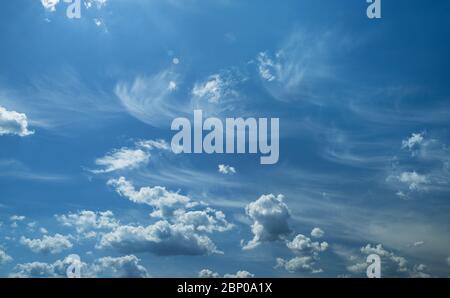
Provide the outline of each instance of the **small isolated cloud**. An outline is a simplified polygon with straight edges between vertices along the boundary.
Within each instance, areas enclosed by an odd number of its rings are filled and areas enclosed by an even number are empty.
[[[0,247],[0,265],[10,262],[14,259],[10,256]]]
[[[60,1],[61,0],[41,0],[41,3],[44,8],[48,11],[50,11],[52,12],[56,10],[56,7]]]
[[[110,153],[103,157],[98,159],[95,161],[96,165],[103,167],[102,169],[96,170],[91,171],[96,174],[106,173],[110,173],[119,170],[130,169],[134,169],[140,166],[147,164],[150,158],[150,154],[140,149],[121,148]]]
[[[226,90],[226,84],[223,80],[219,74],[214,74],[209,77],[206,81],[196,83],[192,90],[192,95],[196,97],[205,99],[211,103],[218,103],[225,94]]]
[[[139,264],[140,260],[136,256],[132,255],[128,255],[121,257],[104,257],[97,260],[95,262],[90,268],[91,274],[96,276],[107,277],[114,277],[137,278],[144,278],[149,276],[146,268]]]
[[[246,214],[254,221],[251,227],[254,238],[246,244],[243,243],[243,249],[253,249],[263,242],[267,242],[279,240],[284,236],[290,233],[290,231],[288,224],[288,220],[290,217],[290,212],[288,207],[283,201],[283,195],[276,196],[272,194],[267,195],[263,195],[257,200],[251,203],[246,206]]]
[[[58,234],[53,235],[55,236],[50,236],[44,235],[42,239],[29,239],[23,236],[21,237],[20,242],[21,244],[26,246],[34,252],[37,253],[47,253],[56,254],[68,249],[72,248],[73,244],[70,241],[70,236],[66,236]]]
[[[408,186],[409,190],[414,191],[419,190],[423,190],[428,181],[427,177],[424,175],[418,174],[418,173],[414,171],[412,172],[404,172],[399,175],[398,180]]]
[[[315,228],[311,231],[311,236],[315,238],[320,238],[324,236],[325,232],[321,229],[317,227]]]
[[[221,173],[227,175],[235,174],[236,172],[235,168],[231,166],[227,165],[220,164],[219,166],[218,164],[218,169],[219,173]]]
[[[28,136],[34,134],[34,132],[28,129],[28,120],[26,114],[6,110],[4,107],[0,106],[0,136],[5,135],[17,135],[23,137]]]
[[[171,224],[166,221],[159,221],[154,224],[145,227],[141,226],[132,226],[128,225],[118,227],[113,231],[102,236],[99,246],[99,248],[111,247],[125,253],[134,253],[149,252],[154,254],[163,256],[178,255],[203,255],[220,253],[210,238],[206,236],[197,234],[195,230],[192,226],[185,226],[181,224]]]
[[[164,140],[142,140],[137,142],[136,141],[136,146],[142,148],[146,150],[155,150],[153,149],[161,150],[171,151],[171,146]]]

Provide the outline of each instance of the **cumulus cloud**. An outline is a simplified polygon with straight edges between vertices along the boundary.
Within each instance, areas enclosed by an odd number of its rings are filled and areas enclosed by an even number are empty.
[[[324,232],[323,230],[317,227],[315,228],[311,231],[311,236],[315,238],[319,238],[323,237],[325,233]]]
[[[257,57],[259,74],[260,74],[261,78],[270,82],[276,80],[277,76],[275,75],[280,72],[281,66],[280,64],[276,63],[269,57],[268,53],[264,52],[260,52]]]
[[[55,236],[50,236],[44,235],[42,239],[30,239],[23,236],[21,237],[20,242],[21,244],[26,246],[34,252],[39,253],[47,253],[56,254],[68,249],[72,248],[73,244],[68,240],[72,237],[58,234],[53,235]]]
[[[196,231],[203,232],[211,233],[215,231],[222,232],[230,230],[234,226],[228,222],[224,213],[209,207],[203,210],[186,211],[181,211],[177,212],[174,222],[179,223],[185,226],[189,226],[193,227]]]
[[[7,111],[4,107],[0,106],[0,136],[5,135],[17,135],[23,137],[28,136],[33,134],[35,132],[28,130],[28,120],[26,115],[22,113],[19,113],[15,111]]]
[[[164,140],[160,139],[161,140],[143,140],[136,142],[136,145],[147,150],[151,150],[155,149],[162,150],[170,151],[171,150],[171,146]]]
[[[116,278],[121,277],[130,278],[147,277],[149,276],[147,270],[140,264],[140,260],[135,255],[129,255],[121,257],[104,257],[96,260],[90,265],[83,262],[80,263],[80,270],[81,277],[101,277]],[[74,263],[72,256],[68,256],[62,260],[58,260],[53,263],[37,262],[33,262],[15,265],[14,272],[9,276],[19,278],[67,278],[67,268]]]
[[[315,267],[316,261],[313,257],[309,256],[301,256],[290,259],[291,260],[286,260],[282,258],[277,258],[277,261],[276,268],[283,268],[287,271],[291,273],[302,273],[307,272],[318,273],[322,272],[322,269],[316,269]]]
[[[198,277],[201,278],[219,278],[221,277],[220,274],[209,269],[203,269],[198,273]]]
[[[244,270],[240,270],[233,274],[226,274],[222,277],[227,278],[253,278],[254,276],[254,274]],[[199,272],[198,277],[203,278],[220,278],[221,276],[220,274],[209,269],[203,269]]]
[[[121,257],[104,257],[97,260],[95,262],[90,268],[91,274],[96,276],[113,277],[140,278],[144,278],[149,276],[146,268],[139,264],[140,260],[136,256],[132,255],[129,255]]]
[[[140,149],[121,148],[112,152],[101,158],[96,159],[95,164],[104,168],[97,170],[92,170],[92,172],[96,174],[105,173],[110,173],[119,170],[130,169],[134,169],[140,166],[147,164],[150,158],[150,154]]]
[[[243,243],[243,249],[252,249],[254,248],[263,242],[268,241],[274,241],[282,239],[283,237],[291,232],[288,225],[288,220],[290,217],[290,212],[288,206],[283,201],[283,195],[276,196],[272,194],[263,195],[257,200],[251,203],[246,206],[246,214],[254,221],[251,227],[254,237],[246,244]]]
[[[24,216],[17,215],[13,215],[10,217],[10,221],[23,221],[27,218]]]
[[[10,262],[14,259],[10,256],[0,247],[0,265],[3,264]]]
[[[190,198],[175,192],[168,191],[165,187],[158,186],[154,187],[143,187],[138,190],[135,189],[132,183],[128,181],[125,177],[121,177],[118,179],[111,179],[106,183],[110,186],[114,187],[118,194],[127,198],[133,202],[141,204],[146,204],[155,208],[155,210],[152,214],[153,217],[165,217],[172,216],[175,211],[192,207],[196,205],[196,203],[192,202]]]
[[[192,226],[185,226],[181,224],[171,224],[166,221],[159,221],[154,224],[145,227],[141,226],[133,226],[127,225],[118,227],[113,231],[102,236],[99,246],[99,248],[110,247],[117,249],[122,252],[127,253],[148,252],[163,256],[174,255],[200,255],[220,253],[210,238],[206,236],[197,234],[195,230]]]
[[[105,229],[113,229],[119,225],[119,222],[115,219],[112,211],[98,212],[85,210],[77,213],[70,213],[66,215],[55,215],[57,221],[61,223],[63,226],[74,227],[79,234],[85,234],[85,236],[92,235],[92,230]]]
[[[225,174],[226,175],[230,174],[235,174],[236,172],[235,168],[231,166],[222,164],[220,164],[219,166],[218,164],[218,169],[219,173]]]
[[[388,276],[394,272],[397,274],[412,275],[414,270],[408,268],[408,262],[405,257],[400,256],[395,253],[391,251],[386,250],[381,244],[375,245],[367,244],[367,246],[361,247],[360,251],[364,257],[360,258],[357,256],[353,256],[350,258],[354,263],[348,266],[347,265],[347,270],[352,273],[360,273],[364,272],[367,268],[368,264],[365,258],[369,255],[374,254],[378,255],[382,259],[384,276]]]

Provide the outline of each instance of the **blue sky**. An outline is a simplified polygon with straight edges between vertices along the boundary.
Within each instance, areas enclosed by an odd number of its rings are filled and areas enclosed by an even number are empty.
[[[365,277],[367,254],[376,253],[382,257],[382,276],[403,277],[450,276],[449,176],[450,62],[450,3],[446,1],[382,1],[382,19],[369,20],[366,15],[367,1],[274,1],[126,0],[83,1],[80,20],[66,18],[66,2],[19,0],[2,2],[0,18],[0,276],[64,276],[72,253],[81,256],[83,276],[122,276],[187,277],[205,276],[308,277]],[[276,117],[280,119],[280,159],[276,165],[260,165],[259,156],[248,154],[175,154],[170,150],[172,120],[177,117],[192,117],[194,109],[202,109],[205,115],[219,117]]]

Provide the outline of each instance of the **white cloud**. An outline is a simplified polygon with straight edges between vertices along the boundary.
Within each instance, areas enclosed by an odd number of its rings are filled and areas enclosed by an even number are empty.
[[[184,116],[190,110],[188,100],[184,104],[174,96],[175,92],[169,88],[172,82],[176,82],[179,76],[168,70],[164,70],[152,76],[138,76],[131,84],[127,82],[119,82],[115,88],[115,94],[120,100],[122,104],[132,116],[147,124],[157,127],[162,127],[166,128],[174,118]]]
[[[0,106],[0,136],[9,134],[16,135],[23,137],[31,135],[35,132],[28,130],[28,122],[26,114],[6,110],[4,107]]]
[[[60,1],[61,0],[41,0],[41,3],[45,9],[52,12],[56,10],[56,7]]]
[[[150,154],[140,149],[121,148],[110,153],[103,157],[96,160],[95,162],[98,166],[102,166],[104,169],[96,170],[92,170],[92,172],[97,174],[102,173],[108,173],[113,172],[119,170],[130,169],[134,169],[140,166],[147,164],[150,158]]]
[[[199,272],[198,277],[201,278],[220,278],[220,274],[216,272],[214,272],[209,269],[203,269]]]
[[[155,186],[157,187],[143,187],[138,190],[136,190],[131,182],[127,181],[125,177],[121,177],[118,179],[110,179],[107,184],[114,187],[118,194],[127,198],[132,202],[149,205],[155,208],[155,211],[151,215],[155,217],[165,217],[172,216],[176,210],[185,209],[196,205],[196,203],[192,202],[190,198],[175,192],[168,191],[165,187]]]
[[[324,236],[325,232],[321,229],[317,227],[315,228],[311,231],[311,236],[316,238],[320,238]]]
[[[147,271],[143,266],[139,264],[140,260],[136,256],[132,255],[128,255],[121,257],[104,257],[97,260],[95,262],[90,268],[91,273],[96,276],[115,277],[138,278],[142,278],[150,276]]]
[[[402,141],[402,149],[407,149],[411,151],[412,150],[418,146],[423,143],[424,139],[424,133],[413,133],[410,138],[407,139]]]
[[[110,233],[103,235],[98,246],[100,248],[111,247],[125,253],[150,252],[155,254],[164,256],[177,255],[200,255],[220,253],[216,248],[215,244],[206,236],[197,234],[192,226],[185,226],[181,224],[171,224],[166,221],[159,221],[154,224],[145,227],[141,226],[120,226]]]
[[[3,264],[10,262],[14,259],[10,256],[0,247],[0,265]]]
[[[314,242],[309,238],[301,234],[299,234],[291,241],[286,243],[287,247],[293,251],[294,252],[304,254],[310,254],[316,257],[321,252],[325,251],[328,247],[328,243],[326,242]]]
[[[23,221],[27,218],[24,216],[17,215],[13,215],[10,217],[10,221]]]
[[[292,259],[288,260],[283,259],[281,258],[277,258],[277,263],[276,268],[283,268],[287,271],[293,273],[299,273],[306,272],[319,273],[323,271],[320,269],[315,269],[316,260],[313,257],[309,256],[303,256],[301,257],[296,257]]]
[[[121,257],[104,257],[96,260],[90,265],[83,262],[80,263],[81,277],[87,278],[92,277],[106,277],[111,278],[124,277],[128,278],[147,277],[149,276],[147,270],[140,264],[140,260],[135,255],[129,255]],[[67,270],[69,266],[73,264],[73,258],[70,255],[62,260],[58,260],[53,263],[35,262],[20,264],[16,265],[13,273],[9,276],[13,277],[26,278],[62,278],[67,277]]]
[[[259,73],[262,78],[270,82],[275,80],[277,78],[276,75],[280,70],[281,66],[280,64],[276,64],[269,56],[266,52],[260,52],[257,57]]]
[[[114,215],[111,211],[99,212],[85,210],[77,213],[70,213],[66,215],[55,215],[56,218],[62,225],[76,228],[77,233],[90,233],[92,229],[113,229],[119,225],[119,223],[114,217]]]
[[[234,274],[226,274],[225,273],[224,278],[253,278],[254,276],[255,275],[249,272],[244,270],[239,270],[241,271],[238,271]]]
[[[394,265],[395,269],[399,272],[407,272],[407,261],[404,257],[396,255],[394,252],[391,252],[383,248],[384,247],[380,244],[373,246],[371,244],[367,244],[366,246],[361,248],[361,252],[365,255],[376,254],[378,255],[386,261],[387,261]],[[385,264],[385,269],[387,272],[387,265],[389,264]]]
[[[72,248],[73,244],[69,241],[70,236],[65,236],[58,234],[53,235],[55,236],[50,236],[44,235],[42,239],[29,239],[23,236],[21,237],[20,242],[21,244],[26,246],[34,252],[39,253],[47,253],[56,254],[68,249]]]
[[[251,203],[246,206],[246,214],[254,221],[251,227],[254,238],[246,244],[242,243],[244,249],[252,249],[259,245],[262,242],[279,240],[290,232],[288,225],[288,220],[290,217],[290,212],[288,207],[283,201],[283,195],[276,196],[272,194],[267,195],[263,195],[257,200]]]
[[[186,212],[182,211],[177,213],[174,220],[176,223],[180,223],[186,226],[192,226],[197,231],[211,233],[215,231],[222,232],[230,230],[234,226],[228,222],[224,213],[211,208],[207,208],[204,210],[188,211]]]
[[[205,99],[211,103],[218,103],[224,95],[224,92],[226,92],[226,84],[223,80],[219,74],[214,74],[209,77],[206,81],[195,84],[192,90],[192,94],[196,97]]]
[[[398,180],[403,183],[407,184],[409,188],[410,191],[420,190],[424,189],[424,184],[425,186],[428,182],[428,178],[424,175],[418,174],[418,173],[414,171],[412,172],[404,172],[399,175]]]
[[[227,175],[228,174],[235,174],[236,172],[235,168],[231,166],[227,165],[220,164],[219,166],[218,164],[218,171],[223,174]]]
[[[155,149],[162,150],[170,151],[171,149],[170,145],[164,140],[143,140],[136,142],[136,146],[143,148],[147,150],[151,150]]]
[[[244,270],[240,270],[233,274],[226,274],[225,273],[224,278],[253,278],[254,276],[254,274]],[[221,276],[220,274],[209,269],[203,269],[199,272],[198,277],[201,278],[220,278]]]

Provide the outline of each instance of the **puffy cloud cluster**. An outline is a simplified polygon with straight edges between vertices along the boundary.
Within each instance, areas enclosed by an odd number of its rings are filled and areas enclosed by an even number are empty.
[[[114,188],[118,194],[127,198],[134,203],[146,204],[156,209],[152,214],[153,217],[165,217],[172,216],[176,210],[181,210],[195,206],[196,204],[188,197],[175,192],[168,191],[165,187],[155,186],[157,187],[143,187],[136,191],[133,184],[124,177],[120,177],[119,179],[111,179],[106,183]]]
[[[91,265],[81,262],[80,265],[81,277],[124,277],[128,278],[147,277],[149,276],[148,272],[143,266],[139,264],[140,260],[135,255],[129,255],[121,257],[104,257],[94,261]],[[58,260],[53,263],[35,262],[20,264],[16,265],[12,274],[11,277],[25,278],[63,278],[67,277],[67,270],[73,263],[73,258],[69,256],[61,260]]]
[[[141,278],[148,277],[149,275],[145,267],[139,264],[140,260],[136,256],[132,255],[129,255],[121,257],[104,257],[97,260],[90,268],[91,275],[106,277],[116,277],[137,278]]]
[[[326,242],[314,242],[309,238],[301,234],[298,234],[292,241],[288,241],[286,244],[288,248],[292,250],[294,252],[305,254],[310,254],[316,257],[321,252],[326,251],[328,247],[328,243]]]
[[[73,245],[69,239],[72,237],[59,234],[56,234],[53,236],[44,235],[42,239],[30,239],[23,236],[21,237],[20,242],[21,244],[26,246],[34,252],[39,253],[47,253],[56,254],[68,249],[72,248]]]
[[[414,171],[412,172],[404,172],[399,175],[398,180],[403,183],[406,184],[411,191],[418,190],[422,190],[428,182],[427,176],[419,174]]]
[[[9,256],[0,246],[0,265],[3,264],[10,262],[13,260],[11,256]]]
[[[277,258],[277,263],[276,268],[283,268],[287,271],[293,273],[300,273],[304,272],[319,273],[324,270],[317,268],[316,264],[319,259],[319,254],[327,250],[328,248],[328,242],[315,242],[311,240],[312,239],[302,234],[298,234],[292,241],[286,241],[286,245],[291,251],[297,255],[297,256],[289,260],[286,260],[282,258]],[[321,237],[325,234],[320,228],[314,228],[310,233]]]
[[[41,0],[41,3],[44,8],[49,11],[55,11],[56,9],[56,7],[60,1],[61,0]]]
[[[95,231],[92,230],[112,229],[118,226],[119,222],[114,218],[113,212],[109,211],[101,212],[97,212],[84,210],[77,213],[70,213],[66,215],[57,215],[55,216],[58,222],[59,222],[64,226],[70,227],[74,227],[79,234],[83,234],[86,236],[91,236],[95,235]]]
[[[196,83],[192,90],[192,94],[196,97],[205,99],[211,103],[218,103],[224,95],[224,93],[226,90],[226,83],[219,74],[214,74],[209,77],[205,82]]]
[[[238,271],[234,274],[226,274],[222,277],[227,278],[253,278],[254,276],[255,275],[245,270],[242,270]],[[221,276],[220,274],[209,269],[203,269],[198,273],[198,277],[203,278],[220,278]]]
[[[26,114],[6,110],[4,107],[0,106],[0,136],[5,135],[17,135],[23,137],[28,136],[33,134],[35,132],[28,130],[28,120]]]
[[[310,256],[298,256],[300,257],[295,257],[289,260],[286,260],[282,258],[277,258],[277,261],[276,268],[283,268],[287,271],[291,273],[298,273],[307,272],[318,273],[322,272],[322,269],[316,269],[315,267],[316,263],[316,259]]]
[[[145,227],[141,226],[134,226],[128,225],[120,226],[113,231],[102,236],[99,246],[98,248],[111,247],[125,253],[144,252],[150,252],[157,255],[202,255],[207,254],[220,253],[211,239],[206,236],[197,234],[193,226],[188,226],[180,224],[172,224],[166,221],[159,221],[154,224]]]
[[[149,252],[159,255],[197,255],[221,253],[211,239],[202,233],[224,232],[232,228],[231,224],[227,222],[225,214],[195,201],[186,196],[170,191],[163,187],[142,187],[137,191],[131,183],[123,177],[108,181],[108,185],[115,187],[117,193],[136,203],[147,204],[155,209],[150,216],[163,219],[149,226],[137,226],[127,225],[119,226],[109,233],[103,235],[100,242],[99,247],[112,247],[126,253],[141,252]],[[192,208],[201,207],[198,211]]]
[[[291,231],[288,225],[288,220],[290,217],[290,212],[288,206],[283,201],[283,195],[276,196],[272,194],[267,195],[263,195],[257,200],[251,203],[246,206],[246,214],[254,221],[251,227],[254,238],[247,243],[248,244],[242,243],[244,249],[253,249],[263,242],[267,242],[279,240],[291,232]]]
[[[416,266],[412,268],[413,269],[408,268],[408,262],[405,257],[400,256],[395,253],[391,251],[386,250],[381,244],[375,245],[367,244],[365,247],[361,247],[360,251],[364,257],[353,256],[349,259],[355,262],[351,265],[347,266],[347,270],[352,273],[356,274],[365,272],[367,268],[368,264],[365,258],[369,255],[374,254],[378,255],[382,259],[383,267],[383,276],[388,276],[394,273],[396,277],[398,274],[402,274],[406,276],[413,276],[417,277],[426,273],[424,272],[426,268],[425,266]]]

